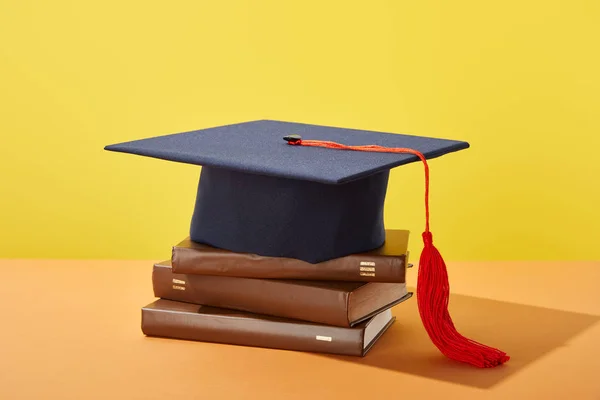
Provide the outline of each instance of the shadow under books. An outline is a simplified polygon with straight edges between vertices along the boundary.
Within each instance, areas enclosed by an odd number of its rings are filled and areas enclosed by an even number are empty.
[[[458,331],[465,336],[482,343],[505,351],[511,358],[506,364],[492,369],[481,369],[447,359],[434,347],[421,324],[416,301],[410,301],[394,307],[396,321],[363,358],[333,355],[318,355],[330,358],[417,375],[429,378],[481,388],[489,388],[555,349],[564,345],[571,339],[584,331],[600,320],[600,316],[584,314],[460,295],[451,295],[449,310]]]

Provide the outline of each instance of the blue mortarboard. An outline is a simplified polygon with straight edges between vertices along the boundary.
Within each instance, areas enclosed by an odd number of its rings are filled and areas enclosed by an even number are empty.
[[[505,353],[462,337],[455,329],[447,310],[449,291],[445,263],[432,243],[432,236],[429,229],[427,160],[468,148],[469,144],[463,141],[269,120],[258,120],[132,141],[106,146],[106,150],[127,153],[202,166],[190,228],[190,240],[231,251],[274,257],[295,258],[314,263],[375,249],[383,245],[385,238],[383,211],[390,169],[420,160],[424,163],[426,175],[426,228],[423,236],[425,247],[420,257],[417,296],[422,320],[432,341],[448,357],[482,367],[496,366],[509,360]]]
[[[367,152],[337,151],[319,148],[296,148],[287,144],[283,137],[296,134],[303,138],[342,142],[351,145],[375,144],[387,147],[409,147],[419,150],[429,159],[469,147],[468,142],[268,120],[260,120],[156,137],[110,145],[105,149],[202,166],[195,207],[190,225],[190,238],[194,241],[225,249],[268,256],[296,258],[315,263],[380,247],[385,240],[383,209],[390,169],[419,159],[411,154],[379,154]]]

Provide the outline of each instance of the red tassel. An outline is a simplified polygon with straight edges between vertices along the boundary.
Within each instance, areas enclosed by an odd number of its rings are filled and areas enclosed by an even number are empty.
[[[429,229],[429,171],[426,159],[421,153],[413,149],[403,148],[388,148],[375,145],[357,146],[350,146],[328,141],[304,140],[296,136],[285,137],[289,144],[349,150],[375,152],[398,153],[408,153],[418,156],[424,164],[425,172],[425,199],[426,225],[423,234],[424,248],[420,257],[417,285],[417,301],[422,322],[433,344],[447,357],[454,360],[471,364],[477,367],[483,368],[494,367],[507,362],[510,358],[507,354],[499,350],[479,343],[465,337],[458,333],[448,312],[449,292],[449,282],[445,263],[441,255],[434,245],[432,235]]]
[[[422,322],[431,340],[440,351],[450,359],[468,363],[481,368],[494,367],[508,361],[510,357],[506,353],[471,340],[466,338],[457,332],[448,311],[449,293],[449,282],[445,263],[440,253],[433,244],[431,232],[423,232],[424,247],[420,259],[417,286],[417,299]]]

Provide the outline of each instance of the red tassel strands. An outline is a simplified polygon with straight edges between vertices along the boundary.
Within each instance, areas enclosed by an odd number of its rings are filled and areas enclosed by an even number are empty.
[[[390,148],[374,145],[350,146],[328,141],[304,140],[295,135],[291,135],[284,138],[291,145],[319,147],[334,149],[373,152],[398,153],[406,153],[415,155],[423,162],[425,171],[425,214],[426,219],[425,230],[422,235],[424,243],[424,248],[420,257],[417,285],[417,301],[422,322],[431,340],[440,351],[450,359],[471,364],[477,367],[486,368],[498,366],[508,361],[510,357],[505,353],[499,350],[479,343],[465,337],[458,333],[448,312],[449,292],[449,282],[445,263],[440,253],[433,244],[433,238],[429,228],[429,168],[425,157],[418,151],[408,148]]]

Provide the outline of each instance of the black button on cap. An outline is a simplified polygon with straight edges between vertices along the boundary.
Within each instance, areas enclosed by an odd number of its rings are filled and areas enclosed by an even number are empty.
[[[302,139],[300,135],[295,134],[291,134],[291,135],[284,136],[284,138],[283,139],[289,142],[294,143],[299,141]]]

